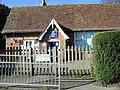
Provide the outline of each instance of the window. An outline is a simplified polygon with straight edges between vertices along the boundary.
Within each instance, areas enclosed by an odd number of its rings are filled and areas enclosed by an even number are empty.
[[[30,48],[30,47],[34,48],[34,40],[21,40],[20,43],[21,48],[25,47],[23,48],[25,49]]]
[[[74,45],[77,46],[92,46],[92,38],[93,34],[97,33],[95,32],[75,32],[74,35]]]

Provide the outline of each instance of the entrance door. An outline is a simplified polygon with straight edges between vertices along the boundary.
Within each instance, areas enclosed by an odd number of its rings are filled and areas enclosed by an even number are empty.
[[[59,41],[55,41],[53,42],[48,42],[48,49],[50,46],[51,49],[55,47],[56,47],[57,50],[59,47]]]

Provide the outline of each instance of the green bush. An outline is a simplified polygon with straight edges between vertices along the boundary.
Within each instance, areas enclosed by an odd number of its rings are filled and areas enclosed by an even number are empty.
[[[96,80],[97,81],[101,83],[102,84],[110,84],[115,83],[120,81],[120,31],[110,31],[112,32],[108,31],[110,32],[103,32],[95,34],[93,38],[93,52],[94,50],[93,59],[93,74]]]

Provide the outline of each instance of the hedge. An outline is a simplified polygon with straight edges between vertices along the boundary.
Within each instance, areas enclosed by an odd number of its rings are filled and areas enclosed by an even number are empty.
[[[113,31],[109,32],[105,31],[107,32],[102,32],[98,33],[93,36],[93,52],[94,50],[93,59],[93,74],[95,78],[96,81],[101,83],[102,84],[110,84],[115,83],[120,81],[120,31]]]

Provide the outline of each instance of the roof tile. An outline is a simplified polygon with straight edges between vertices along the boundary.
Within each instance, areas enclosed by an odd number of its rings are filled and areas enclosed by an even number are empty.
[[[45,27],[48,23],[51,18],[55,18],[55,19],[59,24],[64,26],[65,27],[72,29],[77,28],[75,29],[84,28],[116,28],[116,27],[120,28],[120,4],[81,4],[79,5],[65,5],[47,6],[43,6],[25,7],[16,7],[12,8],[12,9],[7,20],[6,24],[4,28],[4,30],[18,30],[31,29],[29,30],[35,29],[39,29],[41,30],[45,28]]]

